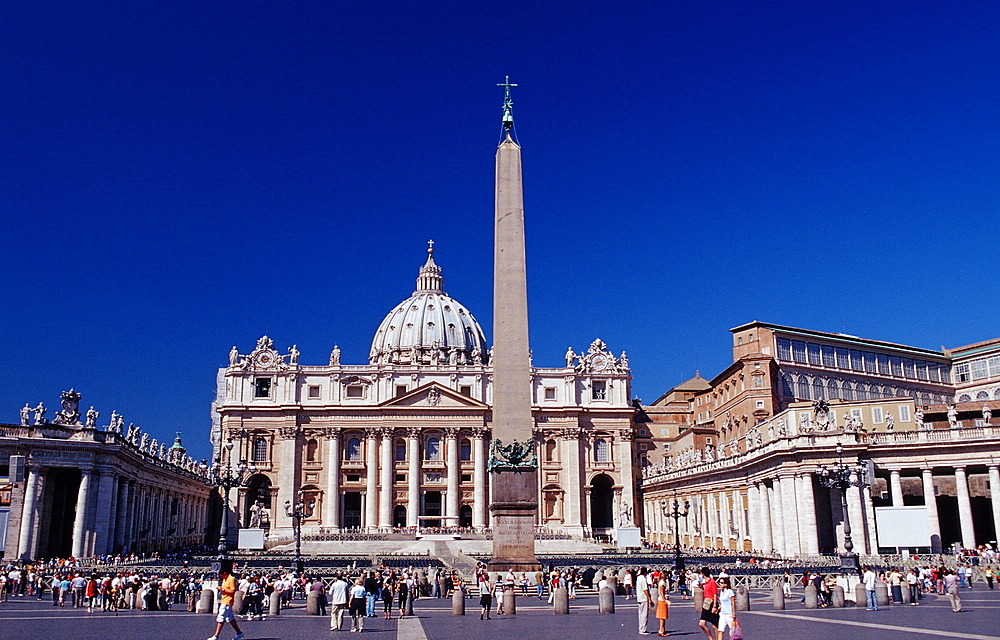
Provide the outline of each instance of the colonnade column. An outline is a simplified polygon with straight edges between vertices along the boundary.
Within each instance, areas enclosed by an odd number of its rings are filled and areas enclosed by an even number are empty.
[[[101,471],[97,485],[97,500],[91,548],[87,550],[89,555],[105,554],[110,552],[112,516],[112,499],[114,495],[114,478],[109,471]]]
[[[797,493],[799,524],[800,551],[802,554],[815,555],[819,553],[818,529],[816,514],[814,488],[812,474],[808,473],[798,475],[797,482],[798,488]]]
[[[748,528],[747,537],[754,543],[759,543],[759,520],[758,516],[759,502],[759,494],[756,483],[749,483],[747,496],[748,508],[748,520],[747,524]]]
[[[774,548],[772,529],[772,522],[769,492],[765,482],[755,483],[759,497],[759,512],[758,510],[760,540],[754,540],[759,546],[759,550],[766,554],[770,554]]]
[[[922,480],[924,500],[928,519],[928,526],[930,537],[930,545],[932,553],[941,553],[942,550],[939,519],[933,481],[933,470],[929,468],[927,469],[922,469]]]
[[[992,512],[995,531],[1000,535],[1000,466],[994,465],[988,468]]]
[[[772,520],[772,538],[775,551],[780,555],[786,555],[786,519],[783,509],[783,505],[781,483],[777,478],[772,481],[772,486],[769,492],[773,509]]]
[[[573,534],[582,536],[584,531],[581,506],[582,499],[581,488],[586,482],[581,476],[580,453],[580,428],[570,428],[562,431],[560,437],[562,448],[560,456],[566,475],[566,485],[564,517],[564,527]]]
[[[40,479],[39,470],[29,466],[26,470],[26,482],[25,493],[21,513],[20,530],[18,542],[18,558],[24,560],[33,560],[33,532],[34,516],[37,511],[36,504]]]
[[[487,497],[486,493],[487,483],[486,475],[487,459],[487,453],[485,443],[486,430],[482,428],[473,429],[474,469],[474,494],[473,517],[473,527],[478,529],[486,527]]]
[[[459,513],[460,497],[459,481],[460,477],[460,459],[458,447],[458,433],[456,429],[447,429],[445,435],[447,462],[447,483],[446,516],[449,518],[445,520],[445,526],[457,526]]]
[[[86,521],[89,515],[89,487],[92,474],[92,470],[84,469],[81,473],[81,481],[79,486],[76,507],[76,517],[74,521],[72,547],[72,555],[76,558],[84,557],[85,547]]]
[[[119,550],[123,551],[125,541],[125,537],[129,504],[129,480],[124,476],[119,476],[116,516],[115,533],[112,552]]]
[[[418,518],[420,514],[420,445],[419,441],[420,431],[416,428],[412,428],[406,431],[407,439],[407,452],[408,470],[407,479],[408,483],[407,492],[407,527],[418,527]]]
[[[328,432],[327,447],[327,489],[324,502],[324,526],[332,527],[336,530],[340,530],[340,488],[341,466],[341,433],[339,428],[333,428]]]
[[[961,530],[962,546],[967,549],[975,549],[975,537],[973,520],[967,475],[965,467],[955,467],[955,471],[956,489]]]
[[[392,515],[394,492],[393,431],[390,427],[381,431],[381,477],[380,481],[381,487],[379,499],[379,528],[383,531],[391,531],[393,526]]]
[[[376,431],[370,429],[366,435],[366,486],[365,509],[365,526],[369,531],[377,529],[378,506],[378,480],[377,476],[378,470],[378,440]]]
[[[890,489],[893,507],[901,507],[904,503],[901,483],[900,470],[894,469],[890,471]]]
[[[785,555],[796,556],[801,552],[799,536],[799,529],[801,525],[799,521],[799,511],[797,503],[796,490],[797,490],[795,477],[791,475],[786,475],[779,478],[782,495],[781,503],[783,528],[785,536]]]

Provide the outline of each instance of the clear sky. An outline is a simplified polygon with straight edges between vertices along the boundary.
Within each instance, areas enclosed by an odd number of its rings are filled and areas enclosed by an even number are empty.
[[[468,307],[491,335],[493,153],[499,139],[503,77],[510,74],[524,164],[531,336],[535,364],[559,367],[568,345],[582,351],[595,337],[628,354],[635,376],[633,394],[649,402],[699,369],[709,378],[731,362],[729,328],[755,319],[939,349],[999,336],[1000,299],[992,264],[1000,189],[1000,5],[994,2],[668,2],[646,3],[542,2],[370,3],[221,1],[207,2],[8,2],[0,10],[0,350],[0,420],[16,423],[20,405],[42,401],[54,411],[61,391],[73,386],[106,418],[114,408],[161,440],[181,428],[192,454],[206,456],[215,375],[234,343],[246,354],[264,332],[283,350],[297,343],[304,364],[323,364],[337,342],[347,363],[363,363],[380,319],[411,292],[430,237],[449,293]]]

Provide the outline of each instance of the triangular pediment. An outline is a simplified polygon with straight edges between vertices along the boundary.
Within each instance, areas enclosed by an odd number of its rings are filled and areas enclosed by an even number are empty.
[[[485,409],[489,408],[486,404],[457,392],[436,382],[431,382],[380,404],[379,407],[405,407],[433,409],[466,408]]]

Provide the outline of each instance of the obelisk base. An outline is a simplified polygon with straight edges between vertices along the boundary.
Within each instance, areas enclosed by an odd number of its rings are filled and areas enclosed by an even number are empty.
[[[540,570],[541,565],[535,556],[534,532],[537,507],[537,472],[530,470],[504,470],[493,471],[493,491],[494,501],[490,507],[493,523],[493,558],[488,564],[488,570],[494,572],[532,572]]]

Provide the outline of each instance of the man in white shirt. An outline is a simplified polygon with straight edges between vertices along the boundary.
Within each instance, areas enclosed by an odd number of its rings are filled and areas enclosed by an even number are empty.
[[[348,586],[347,582],[343,580],[339,572],[335,578],[328,591],[330,597],[331,615],[331,631],[340,631],[342,627],[344,612],[346,608],[348,599]]]
[[[642,566],[636,579],[636,594],[638,606],[638,633],[641,635],[649,635],[647,628],[651,598],[647,576],[647,569]]]
[[[877,582],[877,576],[871,567],[866,566],[862,579],[866,589],[867,605],[866,610],[877,611],[878,607],[875,590],[875,586]]]

